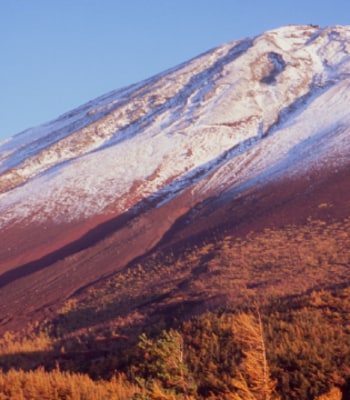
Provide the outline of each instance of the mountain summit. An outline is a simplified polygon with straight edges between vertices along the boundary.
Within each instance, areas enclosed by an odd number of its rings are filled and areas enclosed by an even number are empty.
[[[174,246],[182,241],[194,241],[211,233],[230,232],[238,236],[255,230],[292,223],[303,223],[307,217],[320,215],[331,220],[347,216],[349,211],[350,97],[350,27],[286,26],[255,37],[228,43],[142,82],[109,93],[41,126],[29,129],[0,144],[0,292],[2,300],[0,307],[0,329],[21,326],[31,319],[51,315],[65,300],[126,267],[132,261],[158,247]]]

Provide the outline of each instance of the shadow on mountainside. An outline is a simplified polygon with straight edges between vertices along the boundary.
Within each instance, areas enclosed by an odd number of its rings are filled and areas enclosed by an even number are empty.
[[[93,246],[115,232],[126,226],[137,216],[161,205],[190,186],[193,182],[197,182],[209,175],[228,161],[240,155],[243,147],[247,152],[262,140],[258,135],[242,142],[225,151],[214,159],[198,167],[172,182],[162,189],[139,202],[128,211],[97,226],[78,239],[38,259],[14,268],[0,275],[0,289],[5,286],[19,279],[41,270],[69,256]],[[281,171],[285,171],[291,163],[295,162],[298,154],[299,158],[315,146],[314,140],[305,139],[302,143],[295,145],[288,153],[285,159],[265,172],[257,176],[244,185],[233,189],[228,196],[232,198],[240,192],[246,190],[262,181],[267,180],[270,175],[281,176]],[[273,124],[263,135],[263,139],[276,133],[275,128],[288,117],[295,116],[299,109],[299,103],[312,102],[319,94],[328,89],[329,85],[320,89],[310,88],[310,92],[295,101],[281,110],[277,123]],[[239,57],[242,53],[252,43],[244,41],[231,49],[230,53],[225,57],[234,58]],[[320,146],[324,145],[324,137],[335,133],[340,134],[343,128],[339,127],[334,131],[320,132],[318,136],[320,140]],[[213,67],[212,74],[221,65],[219,61]]]
[[[56,370],[73,372],[89,374],[92,378],[100,378],[102,373],[106,377],[112,374],[115,369],[121,366],[120,359],[128,339],[124,337],[110,337],[112,338],[95,339],[88,339],[83,343],[81,342],[82,338],[76,338],[76,341],[69,343],[66,341],[58,341],[52,350],[44,351],[37,351],[17,352],[0,356],[0,371],[7,372],[11,370],[32,371],[44,366],[45,370]],[[109,360],[109,364],[112,358],[114,358],[114,368],[112,372],[108,367],[104,366],[102,360]]]
[[[122,214],[107,221],[95,227],[76,240],[48,254],[43,257],[14,268],[0,275],[0,289],[5,286],[17,280],[25,277],[46,268],[55,263],[63,259],[95,245],[102,241],[113,233],[127,226],[138,216],[148,211],[158,207],[167,202],[186,189],[190,184],[203,178],[208,174],[216,167],[226,160],[227,154],[225,153],[216,159],[202,165],[189,172],[148,197],[140,201],[130,209]]]
[[[65,258],[95,245],[114,233],[130,224],[136,217],[169,201],[177,195],[182,192],[192,184],[199,181],[209,175],[232,158],[240,154],[240,144],[235,144],[231,149],[227,150],[212,160],[198,167],[178,178],[160,190],[135,204],[132,208],[122,214],[107,221],[95,227],[76,240],[48,254],[43,257],[14,268],[0,275],[0,289],[8,284],[46,268],[55,263]],[[249,138],[248,143],[252,142]],[[254,145],[255,141],[250,144]]]
[[[0,277],[0,288],[1,288],[17,280],[46,268],[55,263],[98,243],[115,231],[123,227],[132,219],[136,216],[135,210],[131,210],[94,228],[78,239],[47,255],[41,258],[14,268],[4,273]]]
[[[125,369],[129,370],[131,362],[136,359],[129,356],[134,353],[141,333],[146,331],[148,337],[158,336],[162,329],[174,328],[178,330],[185,318],[166,321],[167,310],[164,309],[164,313],[159,320],[159,327],[154,327],[154,321],[149,320],[147,326],[139,323],[134,325],[128,324],[122,333],[116,333],[108,330],[108,325],[101,325],[98,330],[87,329],[74,332],[74,335],[62,335],[60,339],[52,340],[50,351],[14,351],[10,353],[0,353],[0,369],[5,372],[13,369],[27,371],[31,371],[43,366],[47,370],[59,369],[63,371],[86,373],[95,378],[109,378],[114,371]],[[318,288],[316,295],[314,288],[307,289],[304,294],[281,296],[277,302],[266,299],[265,304],[259,304],[262,313],[268,318],[278,312],[280,318],[284,316],[290,318],[290,313],[308,309],[311,312],[317,312],[321,313],[325,310],[327,317],[331,318],[330,309],[334,314],[334,318],[339,318],[339,313],[342,308],[346,309],[346,305],[342,306],[341,300],[343,295],[342,290],[349,290],[350,280],[336,285],[331,285]],[[220,309],[215,306],[214,311],[220,310],[219,315],[225,312],[232,313],[238,313],[245,308],[233,303],[229,307]],[[323,304],[321,300],[322,296],[329,301]],[[197,315],[205,313],[207,309],[202,309]],[[251,309],[253,303],[244,306]],[[316,320],[324,324],[326,319]],[[329,296],[324,297],[327,291]],[[296,323],[291,320],[290,324]]]

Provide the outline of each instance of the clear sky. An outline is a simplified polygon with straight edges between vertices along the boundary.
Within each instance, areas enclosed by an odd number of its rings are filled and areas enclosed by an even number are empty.
[[[248,36],[254,36],[268,30],[289,24],[350,25],[350,0],[0,0],[0,141],[25,129],[48,121],[102,94],[141,80],[174,66],[218,45]]]

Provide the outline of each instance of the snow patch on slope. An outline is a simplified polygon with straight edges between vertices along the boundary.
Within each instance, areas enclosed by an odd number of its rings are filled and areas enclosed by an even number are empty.
[[[122,213],[144,199],[157,197],[169,199],[191,183],[198,182],[197,193],[214,192],[230,186],[235,190],[258,181],[304,173],[320,160],[326,160],[336,167],[349,153],[348,137],[349,117],[350,29],[338,27],[321,30],[310,26],[281,28],[257,37],[223,45],[173,69],[133,86],[113,92],[64,115],[53,122],[23,133],[10,141],[0,144],[0,190],[0,226],[15,220],[20,222],[24,217],[39,221],[51,219],[57,222],[86,218],[99,213]]]

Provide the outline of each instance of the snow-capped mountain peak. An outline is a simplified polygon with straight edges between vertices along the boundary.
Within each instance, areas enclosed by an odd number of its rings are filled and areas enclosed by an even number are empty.
[[[191,185],[194,198],[223,191],[240,189],[261,181],[307,173],[308,168],[323,168],[327,162],[334,169],[346,161],[349,150],[349,143],[350,27],[319,28],[312,26],[288,26],[268,32],[262,35],[226,44],[199,56],[190,61],[135,85],[112,92],[58,118],[54,121],[26,131],[0,144],[0,225],[4,227],[13,222],[20,223],[23,219],[44,222],[48,220],[58,222],[84,220],[98,214],[113,215],[122,213],[147,198],[169,199]]]

